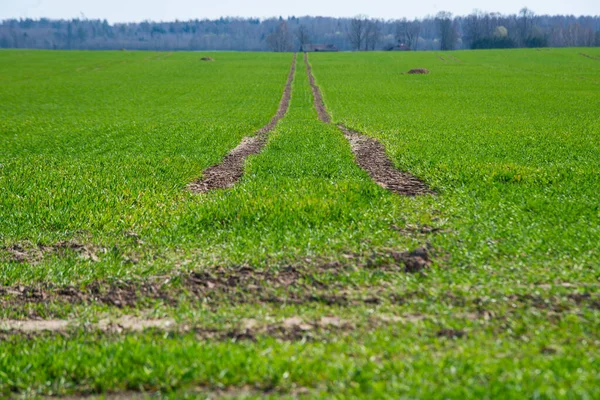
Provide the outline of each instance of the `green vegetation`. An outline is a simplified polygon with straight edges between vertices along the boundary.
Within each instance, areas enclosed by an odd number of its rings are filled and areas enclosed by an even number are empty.
[[[323,88],[325,101],[335,121],[377,138],[385,145],[398,168],[415,173],[441,193],[435,204],[441,211],[454,235],[439,235],[432,239],[450,254],[453,274],[465,272],[469,279],[494,284],[490,279],[512,278],[528,283],[560,281],[598,283],[600,255],[596,248],[600,240],[600,205],[597,194],[600,187],[600,116],[597,105],[600,82],[600,64],[580,56],[581,49],[534,51],[533,50],[423,53],[400,56],[383,52],[369,57],[358,54],[320,55],[313,57],[316,78]],[[432,70],[429,76],[408,76],[401,73],[415,67],[424,67]]]
[[[262,154],[248,158],[244,177],[233,188],[194,196],[184,187],[270,119],[280,99],[291,59],[290,55],[217,53],[214,62],[199,62],[203,54],[0,51],[0,135],[0,283],[1,319],[69,319],[74,327],[60,333],[0,332],[0,394],[58,395],[137,391],[173,398],[221,395],[257,397],[472,398],[599,398],[600,317],[599,276],[600,209],[598,204],[600,155],[600,63],[574,49],[429,53],[313,54],[309,59],[333,121],[381,140],[395,164],[425,180],[439,195],[404,198],[381,189],[355,164],[347,141],[337,127],[318,122],[304,65],[299,57],[288,113],[271,134]],[[117,282],[134,282],[135,299],[117,307],[100,296],[74,302],[45,284],[82,290],[99,281],[101,294]],[[96,331],[92,324],[129,315],[142,319],[167,318],[175,322],[173,330]],[[427,244],[434,261],[423,273],[406,274],[397,254]],[[42,301],[15,294],[19,284],[43,288],[50,295]],[[402,72],[420,67],[430,69],[431,75],[407,76]],[[196,271],[199,284],[187,281],[188,271]],[[143,290],[145,284],[158,281],[155,291]],[[87,246],[57,246],[62,240]],[[18,261],[15,248],[28,257]]]

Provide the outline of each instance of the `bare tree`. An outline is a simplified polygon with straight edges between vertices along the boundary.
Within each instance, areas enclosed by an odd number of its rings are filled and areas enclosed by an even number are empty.
[[[273,51],[278,52],[285,52],[291,50],[291,39],[290,35],[286,21],[281,21],[276,30],[267,36],[266,40],[269,46]]]
[[[0,21],[0,48],[14,47],[56,49],[80,49],[99,50],[120,49],[143,50],[205,50],[288,51],[303,43],[329,43],[341,50],[374,49],[368,17],[358,16],[353,23],[352,18],[313,17],[288,18],[282,26],[283,18],[271,18],[262,20],[255,18],[231,18],[162,22],[117,23],[112,25],[105,20],[74,19],[70,20],[30,19],[13,19]],[[600,16],[545,15],[536,17],[529,9],[513,15],[506,15],[477,11],[468,16],[449,17],[451,24],[446,24],[445,18],[429,17],[416,21],[376,21],[381,33],[381,42],[375,34],[375,48],[381,45],[382,40],[394,35],[397,41],[415,49],[428,50],[443,48],[486,48],[539,47],[550,45],[555,47],[600,45]],[[439,29],[442,21],[448,29]],[[305,33],[310,33],[310,38],[303,39]],[[444,39],[440,47],[441,32]]]
[[[364,41],[366,36],[367,26],[368,21],[366,16],[362,15],[358,15],[350,21],[350,28],[348,34],[348,38],[351,44],[351,47],[356,50],[360,50]]]
[[[417,48],[420,31],[421,26],[418,20],[411,21],[407,21],[406,18],[396,24],[396,30],[395,37],[398,42],[404,44],[412,50],[416,50]]]
[[[300,45],[300,49],[302,50],[302,49],[305,45],[310,44],[310,37],[308,33],[308,29],[303,25],[300,25],[296,31],[295,34],[296,38],[298,41]]]
[[[521,9],[519,13],[519,32],[520,36],[521,44],[525,44],[530,37],[532,33],[534,16],[535,16],[534,12],[526,7]]]
[[[440,35],[441,50],[453,50],[455,46],[457,39],[457,31],[452,19],[452,13],[443,11],[437,14],[436,19]]]
[[[375,50],[375,49],[381,40],[382,34],[381,29],[381,25],[378,20],[370,20],[366,22],[365,33],[365,50]]]

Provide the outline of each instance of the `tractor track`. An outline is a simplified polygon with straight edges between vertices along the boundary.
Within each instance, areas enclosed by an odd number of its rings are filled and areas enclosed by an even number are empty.
[[[238,146],[229,153],[220,164],[214,165],[206,169],[203,173],[203,177],[192,183],[187,186],[188,190],[194,193],[205,193],[215,189],[222,189],[232,187],[242,176],[244,172],[244,162],[248,156],[260,153],[264,147],[268,139],[268,135],[285,115],[289,107],[291,96],[292,84],[296,67],[296,61],[297,57],[295,53],[282,97],[277,111],[269,123],[256,132],[253,136],[244,137]]]
[[[395,193],[406,196],[415,196],[420,195],[435,194],[424,182],[410,173],[401,171],[396,168],[385,152],[385,147],[375,139],[349,129],[342,125],[337,125],[348,141],[354,154],[356,162],[359,166],[369,174],[375,183]],[[325,107],[321,92],[313,76],[311,67],[308,61],[308,55],[304,52],[304,60],[310,84],[312,88],[314,103],[320,120],[325,123],[331,123],[331,118]]]

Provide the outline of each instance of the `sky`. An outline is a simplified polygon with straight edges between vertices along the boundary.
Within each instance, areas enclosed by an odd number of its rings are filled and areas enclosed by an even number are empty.
[[[12,18],[73,18],[106,19],[110,22],[137,22],[146,20],[163,21],[215,18],[223,16],[266,18],[276,16],[322,16],[349,17],[362,14],[375,18],[395,19],[404,17],[412,18],[435,14],[440,11],[449,11],[456,15],[467,15],[476,9],[484,11],[500,12],[504,14],[514,14],[526,6],[537,14],[600,15],[600,0],[424,0],[414,1],[382,0],[306,0],[298,1],[268,0],[125,0],[0,0],[0,20]]]

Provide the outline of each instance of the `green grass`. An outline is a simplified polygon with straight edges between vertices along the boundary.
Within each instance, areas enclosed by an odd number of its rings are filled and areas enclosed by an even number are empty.
[[[99,333],[76,329],[65,334],[5,335],[0,339],[0,393],[31,395],[95,394],[133,390],[171,398],[201,397],[207,393],[278,397],[293,396],[307,388],[306,397],[419,398],[599,398],[600,361],[599,257],[595,247],[600,242],[598,198],[600,64],[571,50],[451,52],[458,61],[441,62],[434,53],[311,54],[310,61],[333,120],[381,140],[396,165],[423,178],[439,195],[404,199],[377,186],[355,165],[349,145],[336,127],[318,122],[304,66],[299,58],[288,115],[277,125],[262,153],[247,160],[245,177],[233,188],[196,196],[183,190],[206,167],[219,161],[239,140],[266,123],[278,107],[291,55],[216,53],[214,63],[202,63],[195,53],[164,53],[0,52],[0,100],[9,106],[0,110],[0,241],[7,247],[17,243],[51,244],[61,240],[75,240],[105,248],[97,261],[83,260],[73,251],[51,255],[34,264],[19,263],[0,253],[0,282],[4,285],[53,283],[80,286],[92,281],[170,276],[186,270],[211,271],[221,265],[233,276],[238,265],[275,273],[292,263],[301,273],[292,286],[264,279],[256,290],[243,285],[197,297],[181,292],[178,304],[142,297],[136,306],[121,308],[98,304],[70,304],[53,299],[28,305],[13,303],[10,293],[0,296],[2,318],[65,318],[84,324],[109,316],[170,317],[192,332]],[[334,315],[348,322],[351,328],[312,330],[305,341],[257,332],[254,341],[200,337],[193,329],[238,330],[248,317],[268,326],[297,315],[307,322]],[[429,242],[436,260],[426,274],[407,274],[389,258],[390,252],[410,249]],[[397,228],[427,225],[443,229],[433,234],[399,232]],[[417,66],[432,70],[426,77],[401,74]],[[462,337],[444,338],[444,330],[461,331]],[[164,286],[176,293],[178,280]],[[328,296],[347,300],[327,303]]]
[[[448,225],[457,235],[441,235],[433,241],[451,253],[453,267],[468,270],[487,281],[491,274],[528,281],[598,281],[600,258],[597,246],[600,241],[600,205],[597,194],[600,187],[600,115],[597,106],[600,83],[600,65],[579,55],[579,49],[553,50],[534,50],[454,52],[455,61],[442,62],[432,53],[398,55],[382,53],[367,56],[362,54],[318,55],[311,57],[317,80],[322,86],[326,103],[335,120],[381,140],[398,167],[415,173],[440,192],[436,206],[442,210]],[[432,74],[423,76],[402,75],[406,70],[416,67],[429,68]]]

